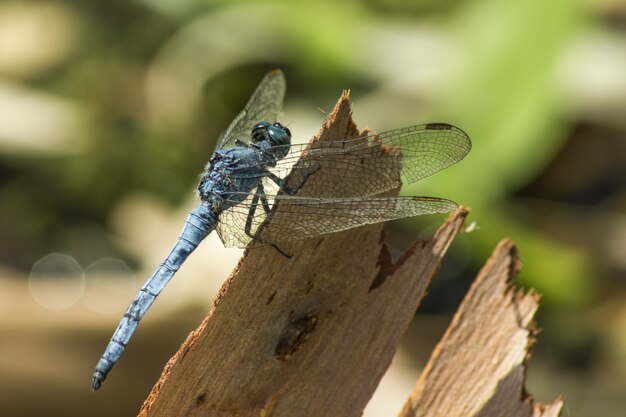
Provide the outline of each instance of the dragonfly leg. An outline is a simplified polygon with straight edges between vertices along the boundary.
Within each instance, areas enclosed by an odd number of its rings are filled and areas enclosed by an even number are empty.
[[[287,253],[280,249],[277,245],[272,243],[271,246],[279,252],[280,254],[289,259],[292,258],[293,255]]]
[[[260,184],[258,188],[257,186],[257,191],[254,196],[251,203],[251,207],[248,213],[245,226],[244,231],[249,238],[255,238],[251,231],[252,225],[252,221],[258,205],[259,195],[258,191],[260,187],[262,191],[262,187]]]
[[[251,203],[251,207],[248,213],[247,220],[246,218],[245,232],[249,237],[254,238],[252,231],[252,222],[258,206],[260,200],[262,206],[266,214],[270,214],[269,213],[271,209],[264,190],[262,184],[258,185]]]
[[[246,235],[247,235],[254,240],[255,236],[252,232],[252,221],[260,200],[260,202],[266,214],[270,213],[271,209],[262,184],[258,185],[255,194],[251,202],[251,207],[248,213],[248,216],[246,221],[245,230]],[[273,243],[269,244],[276,249],[280,253],[287,258],[291,258],[292,255],[286,253]]]
[[[282,191],[288,195],[292,196],[296,194],[297,190],[298,189],[294,190],[286,186],[286,182],[285,179],[279,177],[273,173],[269,171],[266,171],[265,174],[268,178],[272,180],[280,189]]]
[[[259,198],[260,199],[264,209],[265,213],[268,214],[270,213],[271,209],[263,188],[261,184],[258,186],[256,194]],[[291,258],[293,256],[286,253],[282,250],[275,244],[271,242],[271,246],[273,247],[280,253],[287,258]]]
[[[261,201],[264,210],[266,214],[270,214],[269,213],[271,209],[263,188],[261,184],[257,189],[257,194],[259,197]]]
[[[273,173],[267,170],[266,169],[265,174],[269,179],[270,179],[281,189],[285,191],[289,194],[289,190],[284,190],[285,182],[285,180],[279,177]]]
[[[276,183],[280,190],[287,194],[287,195],[294,196],[304,184],[305,184],[309,177],[317,172],[321,169],[321,165],[318,163],[314,163],[312,162],[308,164],[309,171],[298,171],[297,176],[298,183],[295,188],[287,187],[285,179],[281,178],[269,171],[265,171],[265,175],[275,183]],[[292,184],[296,181],[291,181]]]

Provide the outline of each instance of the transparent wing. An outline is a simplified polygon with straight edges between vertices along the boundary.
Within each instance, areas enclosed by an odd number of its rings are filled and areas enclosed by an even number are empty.
[[[240,247],[252,246],[311,238],[354,228],[359,226],[420,215],[451,212],[458,207],[456,203],[443,199],[427,197],[375,197],[353,198],[313,198],[281,195],[268,197],[268,204],[274,208],[267,213],[260,203],[256,205],[251,204],[255,198],[254,194],[249,194],[245,201],[223,212],[220,216],[217,229],[224,244],[229,247],[235,246]],[[242,195],[233,195],[231,199],[238,201]]]
[[[239,140],[246,143],[250,142],[250,134],[254,125],[262,121],[274,123],[282,109],[283,101],[286,89],[286,83],[284,75],[280,70],[276,69],[268,73],[263,79],[252,95],[245,107],[237,116],[229,126],[216,149],[228,148],[237,146],[234,140]]]
[[[374,195],[400,186],[402,181],[412,183],[429,176],[456,163],[465,157],[471,148],[471,142],[467,134],[460,129],[449,124],[433,123],[402,128],[358,138],[341,141],[319,141],[307,144],[291,146],[290,153],[269,170],[283,179],[290,171],[287,187],[296,192],[308,178],[314,176],[317,184],[330,184],[325,191],[324,196],[333,197],[361,197]],[[247,176],[243,171],[233,173],[233,177]],[[399,164],[401,169],[401,176],[394,175]],[[335,181],[342,177],[345,181]]]

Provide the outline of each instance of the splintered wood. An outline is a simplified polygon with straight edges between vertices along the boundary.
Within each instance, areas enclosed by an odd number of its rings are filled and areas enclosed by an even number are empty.
[[[538,307],[538,296],[531,292],[526,294],[511,287],[512,280],[518,272],[520,265],[517,249],[511,241],[503,240],[498,246],[476,279],[445,334],[433,353],[400,417],[435,416],[527,417],[558,416],[562,405],[561,400],[556,400],[551,406],[533,405],[532,397],[524,391],[526,363],[534,336],[533,317]]]
[[[430,241],[414,243],[394,265],[384,241],[384,224],[375,224],[314,239],[248,250],[219,293],[208,315],[169,362],[140,411],[140,416],[299,416],[360,416],[395,354],[398,345],[448,247],[462,227],[467,211],[460,208],[446,220]],[[419,383],[402,416],[433,415],[448,416],[495,415],[557,416],[559,405],[533,411],[529,398],[523,397],[524,360],[532,335],[530,320],[536,308],[536,297],[519,295],[508,289],[505,279],[516,269],[517,259],[506,264],[501,263],[511,251],[501,245],[472,290],[486,294],[466,301]],[[344,92],[315,141],[332,141],[361,136],[352,120],[348,96]],[[359,178],[335,178],[325,175],[321,183],[314,173],[307,178],[301,191],[326,198],[325,191],[348,187]],[[490,268],[501,272],[498,279],[488,272]],[[398,177],[399,167],[395,167],[389,178]],[[487,414],[506,409],[512,414]],[[504,409],[499,399],[509,402]],[[455,373],[457,380],[445,380]]]

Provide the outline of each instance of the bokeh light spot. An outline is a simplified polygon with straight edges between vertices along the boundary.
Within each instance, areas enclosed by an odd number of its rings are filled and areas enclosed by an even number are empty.
[[[85,276],[86,286],[83,298],[84,303],[91,309],[103,314],[109,314],[118,313],[126,308],[129,301],[137,290],[137,281],[135,276],[127,264],[120,260],[111,258],[101,258],[88,266],[85,270]]]
[[[51,253],[38,260],[32,267],[29,280],[29,289],[32,296],[39,304],[46,308],[53,310],[57,310],[66,309],[73,306],[81,296],[84,290],[84,275],[81,267],[75,259],[69,255],[57,253]]]

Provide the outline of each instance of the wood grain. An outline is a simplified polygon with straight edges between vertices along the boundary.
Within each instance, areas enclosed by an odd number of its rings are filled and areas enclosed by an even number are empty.
[[[519,271],[520,263],[517,248],[510,240],[502,240],[477,277],[445,334],[433,353],[400,417],[437,416],[456,417],[476,417],[558,416],[563,402],[559,399],[549,406],[535,405],[524,387],[527,363],[535,332],[533,318],[538,306],[539,297],[531,291],[527,293],[512,288],[512,281]]]

